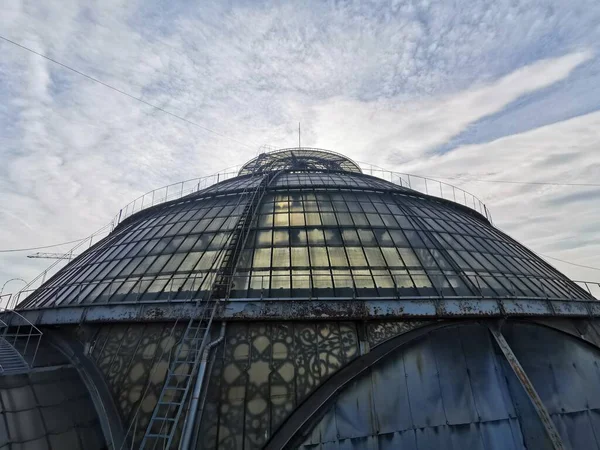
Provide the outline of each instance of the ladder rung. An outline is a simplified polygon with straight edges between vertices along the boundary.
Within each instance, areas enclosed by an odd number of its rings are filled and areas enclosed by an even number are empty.
[[[174,422],[175,420],[175,418],[165,418],[156,416],[152,419],[155,420],[166,421],[170,422]]]

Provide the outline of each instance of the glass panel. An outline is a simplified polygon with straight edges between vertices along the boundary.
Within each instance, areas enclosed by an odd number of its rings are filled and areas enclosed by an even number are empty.
[[[369,213],[371,214],[367,214],[367,217],[369,222],[371,226],[379,227],[380,226],[384,226],[384,224],[379,214],[373,214]]]
[[[437,296],[438,294],[427,275],[422,271],[413,271],[415,270],[409,272],[420,295],[427,296]]]
[[[232,287],[231,296],[235,298],[241,298],[246,297],[249,284],[250,280],[250,276],[248,272],[238,272],[236,276],[233,277],[232,283]]]
[[[292,247],[291,250],[291,259],[293,267],[309,267],[308,248],[304,247]]]
[[[393,282],[395,283],[397,292],[400,297],[407,297],[414,296],[418,294],[411,277],[409,276],[408,272],[404,270],[405,271],[394,271],[392,274]]]
[[[381,267],[385,266],[384,258],[379,248],[374,247],[372,248],[366,248],[364,249],[368,262],[371,267]]]
[[[276,230],[273,234],[273,246],[289,246],[289,234],[288,230]]]
[[[271,263],[271,248],[260,248],[255,250],[254,257],[253,266],[258,268],[263,267],[270,267]]]
[[[399,267],[403,267],[404,265],[395,247],[382,247],[381,250],[385,259],[387,266],[392,268]]]
[[[329,261],[328,261],[326,249],[323,247],[309,247],[310,251],[311,263],[312,267],[320,267],[329,266]]]
[[[306,217],[306,225],[309,226],[319,226],[323,223],[321,223],[320,215],[317,211],[313,213],[305,213]]]
[[[344,243],[347,246],[356,245],[360,245],[360,241],[358,237],[357,231],[353,229],[343,229],[342,231],[342,235]]]
[[[159,273],[162,268],[170,258],[172,256],[169,254],[165,255],[159,255],[153,263],[148,269],[148,273]]]
[[[290,257],[289,248],[285,247],[278,247],[274,248],[273,247],[272,267],[290,267]]]
[[[418,235],[418,233],[414,231],[406,231],[405,233],[408,241],[412,247],[422,247],[426,246],[424,244]]]
[[[301,213],[291,213],[290,216],[290,225],[293,226],[304,226],[305,224],[304,219],[304,215]]]
[[[357,296],[372,296],[377,294],[372,276],[368,270],[353,270],[354,282],[356,290]]]
[[[337,220],[339,225],[342,226],[352,226],[353,224],[352,218],[350,214],[348,213],[344,213],[338,212],[337,215]]]
[[[312,271],[312,278],[313,294],[316,296],[333,296],[333,283],[331,275],[328,271],[320,271]]]
[[[267,230],[265,231],[258,231],[256,235],[256,245],[264,247],[265,246],[271,246],[272,242],[272,230]]]
[[[325,230],[324,231],[325,235],[325,239],[327,243],[328,246],[337,245],[342,245],[342,238],[339,230],[337,229],[327,229]]]
[[[394,290],[394,284],[392,278],[388,272],[383,270],[373,270],[372,272],[375,285],[380,296],[391,296],[395,295]]]
[[[292,294],[293,296],[302,297],[308,297],[310,294],[311,282],[310,275],[310,271],[306,271],[292,270],[292,285],[293,289]]]
[[[203,254],[203,256],[197,265],[194,270],[198,271],[202,271],[211,269],[215,260],[217,256],[220,252],[218,251],[208,251]]]
[[[267,215],[260,215],[258,221],[258,226],[262,228],[268,227],[272,227],[273,225],[273,215],[269,214]]]
[[[281,213],[279,214],[275,214],[274,222],[274,226],[277,227],[281,227],[288,226],[289,222],[288,213]]]
[[[271,296],[284,297],[290,297],[290,287],[291,283],[290,274],[288,271],[273,271],[271,278]]]
[[[353,283],[353,278],[351,272],[347,271],[333,270],[333,278],[335,290],[335,297],[352,297],[354,292]]]
[[[307,245],[307,241],[306,230],[302,229],[290,229],[289,231],[290,235],[291,245],[294,246],[300,245],[301,246],[305,246]]]
[[[360,238],[364,246],[373,246],[377,245],[377,243],[373,231],[366,229],[359,229],[358,232]]]
[[[337,222],[334,213],[326,212],[322,212],[321,215],[322,224],[325,226],[337,226]]]
[[[405,248],[399,248],[397,249],[405,265],[411,267],[420,267],[421,265],[415,254],[411,249]]]
[[[367,263],[362,248],[358,247],[348,247],[346,248],[351,267],[352,266],[357,267],[363,267],[367,265]]]
[[[324,233],[323,235],[323,230],[314,228],[312,229],[307,230],[308,238],[309,245],[321,245],[325,244]]]
[[[348,263],[345,251],[343,247],[328,247],[329,258],[332,266],[343,267],[348,267]]]
[[[394,243],[397,247],[410,247],[410,246],[403,232],[399,230],[388,230],[391,237]]]
[[[182,262],[186,255],[182,253],[179,253],[172,256],[172,257],[162,270],[162,272],[172,272],[176,271],[180,264]]]
[[[263,271],[253,271],[251,278],[249,289],[249,297],[260,297],[268,293],[270,283],[270,279],[269,272]]]
[[[180,267],[179,266],[179,271],[191,271],[200,259],[203,253],[201,252],[191,252],[187,254]]]

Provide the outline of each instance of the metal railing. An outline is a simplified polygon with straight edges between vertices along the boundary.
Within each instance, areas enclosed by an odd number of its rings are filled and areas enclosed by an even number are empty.
[[[0,308],[0,315],[3,326],[0,336],[14,348],[23,358],[31,369],[34,365],[43,333],[37,327],[18,312],[4,308]]]
[[[474,210],[484,216],[492,223],[492,217],[490,211],[482,201],[474,195],[463,189],[441,181],[417,175],[386,170],[379,167],[364,163],[360,163],[364,173],[416,191],[428,195],[440,198],[460,204]]]
[[[69,263],[71,259],[82,253],[110,234],[114,228],[114,224],[112,221],[79,242],[67,252],[66,252],[62,258],[58,258],[44,270],[17,292],[7,301],[6,308],[13,309],[18,303],[18,302],[26,297],[25,292],[30,293],[34,291],[40,286],[52,275],[60,269],[64,265]],[[0,301],[0,306],[3,304]]]
[[[590,295],[596,299],[600,299],[600,282],[578,281],[572,281],[575,283],[583,289],[587,291]]]
[[[138,197],[123,207],[114,217],[113,222],[115,227],[125,219],[147,208],[163,203],[181,198],[192,193],[200,191],[220,182],[238,176],[239,166],[228,168],[211,175],[186,180],[170,184],[150,191]]]
[[[309,298],[329,297],[368,298],[384,297],[397,299],[432,298],[446,299],[495,298],[543,299],[556,300],[586,300],[595,301],[600,293],[600,282],[576,282],[581,289],[576,288],[566,280],[546,279],[524,275],[450,275],[431,271],[428,276],[394,272],[390,275],[287,275],[268,275],[260,276],[236,275],[230,276],[232,283],[231,298],[257,299],[286,297]],[[196,280],[197,274],[150,276],[140,276],[123,280],[87,281],[39,289],[27,308],[45,308],[44,295],[53,289],[52,297],[58,301],[53,306],[64,306],[84,304],[88,298],[93,299],[93,305],[102,304],[172,302],[189,301],[191,292],[202,293],[209,290],[215,273],[204,274],[203,280]],[[25,298],[35,290],[14,294],[13,305],[20,302],[19,296]],[[162,288],[156,291],[148,291],[150,285],[157,282]],[[466,290],[471,292],[460,294]]]
[[[148,192],[138,197],[120,209],[111,222],[78,243],[65,254],[65,258],[56,259],[53,263],[16,293],[11,306],[14,307],[30,293],[43,284],[47,278],[72,259],[74,254],[83,252],[112,232],[117,225],[127,218],[147,208],[163,203],[181,198],[192,193],[200,191],[225,180],[238,176],[240,166],[234,166],[208,176],[190,179],[164,186]],[[472,209],[483,215],[491,222],[491,215],[484,203],[471,193],[452,185],[435,180],[411,174],[407,174],[390,171],[368,164],[360,163],[363,172],[368,174],[416,191],[455,202]]]

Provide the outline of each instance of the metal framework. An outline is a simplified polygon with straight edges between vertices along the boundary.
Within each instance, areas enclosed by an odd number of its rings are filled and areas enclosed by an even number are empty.
[[[255,188],[246,190],[240,197],[238,203],[246,202],[243,211],[234,230],[230,235],[228,245],[222,249],[223,257],[217,259],[220,265],[209,298],[205,300],[196,300],[194,316],[190,320],[183,337],[176,350],[175,356],[171,363],[160,395],[141,443],[140,449],[167,448],[171,448],[174,439],[197,372],[201,364],[200,360],[210,338],[210,330],[219,301],[228,298],[237,259],[247,237],[250,226],[268,184],[276,174],[271,174],[267,176],[260,175],[261,179]]]
[[[43,333],[37,327],[21,314],[13,310],[0,308],[0,375],[28,371],[34,366],[39,346]]]
[[[282,170],[321,170],[340,171],[358,173],[363,173],[359,165],[350,159],[340,154],[330,151],[316,148],[303,147],[295,148],[281,149],[273,152],[263,153],[243,165],[239,172],[239,176],[254,173],[261,173]]]
[[[399,335],[378,345],[365,354],[351,362],[338,371],[322,384],[306,399],[302,403],[283,423],[271,437],[263,448],[267,450],[279,450],[289,448],[295,448],[302,443],[304,437],[320,418],[323,412],[330,406],[343,389],[374,365],[383,360],[397,350],[442,328],[459,326],[470,322],[464,321],[458,322],[441,322],[423,326]],[[493,322],[486,325],[509,365],[524,389],[541,422],[553,449],[558,450],[565,448],[560,436],[546,408],[516,357],[501,331],[501,323]]]

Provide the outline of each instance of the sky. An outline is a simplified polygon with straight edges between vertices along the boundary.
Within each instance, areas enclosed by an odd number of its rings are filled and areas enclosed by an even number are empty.
[[[245,162],[263,149],[297,146],[297,124],[302,123],[302,145],[335,150],[356,160],[393,170],[441,179],[476,194],[490,209],[497,227],[536,252],[600,269],[600,187],[568,184],[600,184],[600,3],[596,0],[538,0],[354,1],[165,1],[106,0],[99,2],[69,0],[23,1],[0,1],[0,35],[178,116],[185,121],[119,93],[0,38],[0,250],[42,246],[83,238],[108,223],[121,207],[142,193],[176,181],[203,176]],[[27,258],[31,252],[0,252],[0,285],[15,277],[29,281],[53,261]],[[575,280],[600,281],[600,271],[548,260],[553,265]],[[13,279],[4,293],[18,290],[26,283]],[[564,184],[558,185],[509,183],[505,181]],[[47,250],[68,251],[71,244]]]

